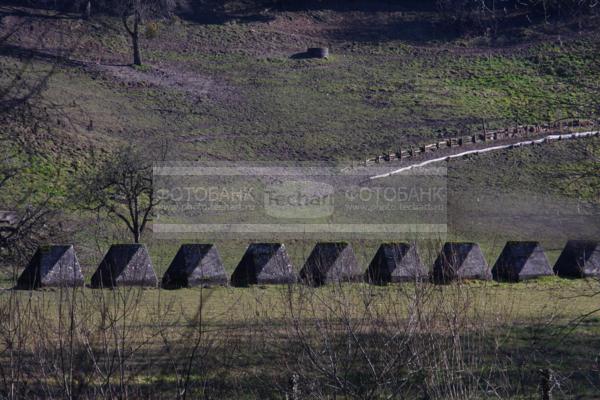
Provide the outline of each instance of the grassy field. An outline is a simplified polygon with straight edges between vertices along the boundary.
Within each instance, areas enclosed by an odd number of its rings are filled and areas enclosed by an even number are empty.
[[[564,142],[504,151],[453,161],[448,164],[448,234],[431,241],[420,241],[421,255],[427,265],[431,265],[445,240],[474,241],[479,243],[489,265],[493,265],[507,240],[535,240],[541,242],[552,266],[568,239],[597,239],[600,235],[599,207],[574,197],[569,180],[561,176],[560,171],[570,165],[574,165],[586,159],[586,147],[598,145],[598,138],[579,142]],[[75,213],[65,234],[60,240],[74,243],[80,261],[88,279],[94,271],[111,244],[130,241],[128,234],[118,224],[84,213]],[[149,230],[142,239],[147,245],[159,278],[167,268],[181,244],[198,240],[192,236],[188,238],[159,239]],[[254,240],[230,240],[203,238],[217,245],[227,271],[231,274],[240,260],[248,244]],[[307,237],[284,241],[289,255],[297,271],[301,268],[316,242],[314,238]],[[364,271],[383,240],[350,240]],[[3,286],[10,287],[15,276],[25,266],[15,265],[16,270],[4,269]],[[282,241],[274,237],[267,240]]]
[[[109,149],[127,141],[172,141],[178,160],[194,160],[198,158],[244,160],[270,159],[352,160],[392,149],[402,143],[416,142],[436,136],[481,129],[484,123],[489,127],[549,121],[567,117],[591,117],[597,112],[598,69],[596,33],[585,30],[576,35],[546,37],[504,47],[460,38],[407,37],[394,32],[415,19],[433,19],[431,12],[375,13],[370,18],[383,25],[380,32],[362,38],[357,29],[368,23],[368,14],[359,12],[314,14],[298,12],[274,13],[263,21],[204,24],[177,18],[160,22],[157,35],[144,41],[145,67],[134,69],[129,66],[129,47],[118,20],[102,16],[87,25],[74,18],[45,18],[44,12],[28,9],[2,8],[7,28],[20,22],[19,11],[32,19],[33,31],[19,32],[9,39],[10,49],[0,57],[3,66],[14,66],[23,61],[23,52],[33,53],[33,69],[49,65],[57,48],[73,48],[68,60],[60,60],[45,97],[49,103],[60,99],[69,121],[56,130],[63,133],[65,142],[75,144],[75,152],[84,157],[89,147]],[[328,60],[297,60],[289,57],[315,44],[329,44],[334,55]],[[42,44],[35,40],[37,34],[43,36]],[[86,129],[93,120],[93,130]]]
[[[407,143],[420,142],[489,127],[550,121],[564,117],[596,117],[599,74],[597,30],[592,18],[576,31],[569,24],[515,26],[492,40],[484,35],[456,36],[436,27],[440,22],[434,11],[409,5],[393,12],[368,12],[353,8],[340,13],[334,9],[299,11],[232,11],[231,17],[211,23],[184,15],[159,21],[156,32],[143,38],[144,67],[129,67],[129,44],[118,19],[101,15],[86,23],[73,15],[57,15],[51,11],[4,6],[0,10],[5,30],[23,26],[10,36],[0,57],[4,82],[17,70],[23,79],[52,71],[42,102],[52,117],[48,128],[22,140],[29,144],[33,157],[25,176],[5,191],[14,197],[31,191],[40,195],[52,194],[53,201],[70,216],[76,207],[67,196],[74,191],[73,178],[92,164],[92,155],[99,158],[128,143],[150,146],[167,141],[173,160],[360,160]],[[556,249],[573,233],[583,237],[597,237],[597,212],[588,210],[579,216],[580,202],[553,171],[554,166],[584,161],[588,155],[576,144],[559,144],[482,156],[449,164],[449,219],[451,237],[487,241],[534,236],[551,239],[550,248]],[[124,240],[118,231],[97,239],[98,231],[90,229],[88,216],[75,214],[69,235],[88,248],[98,247],[93,242]],[[312,45],[329,45],[333,55],[329,60],[303,60],[290,57]],[[532,206],[531,198],[541,199],[545,207]]]
[[[144,27],[143,67],[130,67],[129,43],[118,18],[100,14],[85,22],[76,15],[23,7],[0,5],[1,33],[16,29],[0,47],[0,83],[50,76],[36,111],[49,116],[37,130],[0,146],[28,165],[20,176],[2,187],[0,205],[48,197],[60,212],[61,232],[51,240],[73,243],[88,281],[110,244],[132,240],[116,221],[81,210],[71,197],[77,193],[76,177],[114,150],[129,144],[149,149],[168,142],[171,160],[360,161],[406,144],[521,123],[542,123],[570,117],[598,118],[600,82],[598,21],[590,16],[579,28],[567,23],[512,25],[493,37],[482,31],[463,36],[447,31],[435,11],[410,3],[391,12],[369,11],[359,8],[237,10],[219,20],[182,13]],[[469,282],[446,286],[353,284],[312,289],[302,286],[216,287],[169,291],[156,289],[0,291],[0,398],[294,398],[289,382],[298,379],[299,392],[318,398],[394,398],[395,387],[408,397],[433,399],[538,398],[541,370],[551,369],[555,399],[595,399],[600,391],[598,281],[549,278],[519,283]],[[597,199],[581,196],[582,188],[563,173],[567,168],[589,162],[600,141],[596,138],[554,143],[472,156],[448,163],[448,234],[429,242],[419,242],[424,263],[430,266],[445,240],[478,241],[491,267],[507,240],[540,240],[552,265],[568,239],[599,239],[600,211]],[[148,229],[143,236],[160,279],[184,239],[161,240]],[[217,244],[227,271],[231,275],[250,240],[211,240]],[[299,270],[317,241],[312,237],[284,241],[294,267]],[[381,241],[352,240],[360,266],[365,270]],[[332,56],[325,61],[292,58],[311,46],[329,46]],[[10,265],[0,270],[0,287],[8,289],[24,265]],[[2,132],[22,132],[17,125],[1,125]]]
[[[364,312],[367,297],[377,307],[387,307],[391,296],[398,305],[399,314],[392,317],[408,317],[411,297],[415,295],[415,284],[379,286],[364,284],[349,284],[338,287],[306,288],[270,285],[245,288],[223,287],[181,289],[176,290],[140,289],[95,290],[85,289],[76,291],[77,303],[92,305],[102,296],[108,304],[115,299],[128,296],[132,299],[139,296],[140,306],[140,324],[149,323],[161,312],[168,323],[192,318],[198,313],[201,298],[205,323],[219,325],[227,324],[240,325],[252,318],[258,324],[263,317],[269,320],[285,320],[287,309],[286,300],[290,295],[298,298],[309,293],[317,310],[315,314],[327,315],[327,302],[337,296],[349,298],[349,307],[356,318]],[[534,320],[558,322],[565,324],[576,320],[576,316],[584,315],[598,308],[598,300],[594,295],[598,290],[598,282],[594,280],[574,280],[548,277],[514,284],[482,281],[467,281],[460,285],[440,286],[425,285],[426,290],[431,292],[431,296],[436,298],[433,303],[459,295],[464,296],[471,312],[475,315],[489,314],[490,321],[510,317],[512,323],[518,324]],[[58,289],[47,289],[38,291],[18,291],[13,294],[5,292],[1,295],[5,299],[15,295],[46,308],[52,313],[58,312],[59,297],[65,301],[65,292]]]
[[[0,355],[3,365],[22,371],[15,363],[24,362],[34,355],[39,362],[28,363],[28,371],[40,371],[25,380],[24,394],[63,393],[68,388],[81,395],[126,389],[130,395],[164,399],[185,388],[194,395],[227,398],[280,398],[290,391],[287,381],[296,373],[303,391],[354,398],[359,386],[384,396],[393,385],[398,385],[406,396],[420,397],[425,389],[434,398],[447,398],[457,391],[460,398],[487,398],[491,390],[500,398],[521,399],[534,398],[539,391],[540,369],[551,368],[553,377],[561,383],[553,391],[556,398],[594,399],[599,380],[596,355],[600,322],[595,313],[582,320],[575,317],[597,310],[598,281],[548,279],[513,284],[470,282],[458,285],[440,286],[391,285],[384,287],[356,284],[312,289],[301,286],[165,290],[139,289],[12,292],[0,292],[0,312],[5,316],[0,324],[5,339],[14,338],[18,352],[3,350]],[[79,371],[74,374],[64,367],[75,357]],[[19,374],[9,380],[19,389],[23,383]],[[345,385],[361,376],[361,384],[353,388]],[[393,372],[387,372],[392,359],[400,363]],[[410,358],[411,352],[422,352],[417,360]],[[62,364],[48,361],[62,358]],[[322,385],[315,389],[310,382]]]

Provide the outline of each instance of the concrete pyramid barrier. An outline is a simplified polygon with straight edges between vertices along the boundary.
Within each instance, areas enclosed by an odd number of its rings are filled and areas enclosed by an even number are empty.
[[[558,276],[570,278],[600,277],[600,242],[595,241],[573,240],[569,240],[566,245],[554,266],[553,270]]]
[[[98,288],[106,287],[129,286],[156,287],[158,284],[158,280],[152,265],[149,255],[145,246],[141,244],[118,244],[111,246],[91,279],[91,287]]]
[[[466,242],[447,242],[435,261],[431,276],[432,282],[440,284],[448,283],[455,280],[487,280],[491,279],[491,274],[487,263],[478,244]]]
[[[341,242],[325,242],[316,244],[300,272],[300,279],[306,284],[313,286],[318,286],[333,283],[362,281],[364,276],[363,272],[359,266],[352,248],[349,243]]]
[[[279,243],[255,243],[248,246],[246,251],[231,277],[231,282],[232,286],[243,287],[255,284],[288,284],[296,282],[296,276],[284,245]]]
[[[367,270],[366,275],[367,281],[376,284],[380,284],[415,281],[427,277],[427,272],[419,257],[415,244],[399,243],[384,243],[378,249]]]
[[[546,276],[554,274],[542,247],[538,242],[529,241],[509,241],[506,244],[492,270],[493,278],[498,281],[514,282]]]
[[[20,289],[34,289],[46,287],[74,287],[83,286],[84,282],[84,277],[74,249],[72,245],[52,245],[39,247],[27,266],[17,280],[15,288]]]
[[[162,279],[162,287],[172,289],[202,285],[226,285],[228,282],[228,278],[216,246],[212,244],[185,244],[181,246]]]

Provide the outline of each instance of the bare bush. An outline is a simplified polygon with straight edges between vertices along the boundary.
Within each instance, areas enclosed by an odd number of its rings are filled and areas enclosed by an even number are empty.
[[[82,209],[99,213],[104,213],[110,217],[114,217],[124,224],[132,236],[134,243],[138,243],[147,225],[151,221],[154,208],[158,203],[154,191],[152,177],[152,151],[150,155],[128,145],[106,159],[97,161],[98,166],[87,171],[75,182],[76,186],[73,190],[74,195],[73,200],[79,204]],[[167,149],[163,146],[157,159],[164,159]]]

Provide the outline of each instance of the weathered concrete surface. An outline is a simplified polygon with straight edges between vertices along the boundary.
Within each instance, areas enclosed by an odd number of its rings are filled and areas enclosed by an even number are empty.
[[[279,243],[256,243],[250,245],[246,251],[231,277],[231,282],[232,286],[242,287],[257,284],[286,284],[295,283],[297,279],[292,265],[289,259],[285,246]]]
[[[83,286],[84,282],[83,274],[74,249],[72,245],[53,245],[39,247],[29,263],[23,272],[18,278],[16,286],[17,289],[35,289],[45,287],[72,287]]]
[[[132,286],[155,287],[158,285],[158,280],[152,265],[149,255],[145,246],[141,244],[119,244],[112,245],[92,277],[91,282],[91,286],[95,288],[123,286]]]
[[[416,244],[400,243],[384,243],[379,247],[366,272],[366,279],[370,282],[376,284],[381,284],[401,282],[408,282],[422,279],[427,276],[427,272],[418,255]]]
[[[600,242],[595,241],[573,240],[569,240],[554,266],[553,270],[558,276],[570,278],[600,277]]]
[[[305,283],[312,286],[318,286],[333,283],[362,281],[364,274],[359,266],[352,248],[349,243],[341,242],[326,242],[317,244],[312,251],[300,272],[300,279]]]
[[[487,280],[491,279],[491,274],[487,263],[478,244],[474,243],[460,242],[449,242],[444,244],[443,248],[434,263],[431,278],[432,282],[441,284],[448,283],[455,280]]]
[[[185,244],[181,246],[164,275],[162,281],[162,287],[172,289],[202,285],[226,285],[228,282],[228,278],[216,246],[212,244]]]
[[[498,281],[516,282],[554,274],[541,245],[537,242],[515,241],[508,241],[505,246],[497,261],[492,269],[493,278]]]
[[[330,53],[329,52],[329,48],[325,47],[315,47],[311,48],[308,48],[306,52],[307,56],[311,58],[328,58]]]

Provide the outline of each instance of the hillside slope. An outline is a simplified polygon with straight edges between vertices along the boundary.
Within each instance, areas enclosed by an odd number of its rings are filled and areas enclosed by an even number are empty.
[[[600,44],[597,20],[591,19],[580,29],[567,24],[520,26],[492,39],[487,35],[452,35],[440,28],[440,16],[430,10],[408,9],[389,12],[359,10],[312,9],[308,11],[261,10],[212,21],[199,20],[186,14],[158,21],[143,40],[143,67],[134,68],[130,64],[129,43],[118,18],[96,14],[91,21],[80,20],[79,15],[22,7],[0,6],[0,30],[11,33],[0,50],[0,79],[3,83],[17,76],[22,80],[52,72],[41,102],[51,125],[21,139],[33,152],[29,169],[5,191],[18,199],[21,191],[49,195],[68,216],[69,239],[83,246],[92,258],[101,256],[103,246],[128,237],[110,221],[99,222],[94,216],[77,214],[67,199],[73,177],[93,159],[130,143],[146,148],[167,141],[174,160],[361,160],[410,142],[430,142],[432,137],[445,137],[489,127],[548,121],[570,117],[599,117],[600,85]],[[553,170],[586,160],[585,146],[598,146],[597,139],[581,144],[556,143],[545,147],[474,157],[449,164],[449,233],[451,238],[494,241],[506,238],[547,238],[556,249],[568,237],[597,237],[599,227],[597,206],[589,208],[575,194],[564,189],[568,183]],[[331,47],[332,57],[327,60],[296,59],[291,56],[315,45]],[[225,259],[234,260],[244,243],[222,244]],[[164,244],[172,251],[178,242]]]
[[[358,159],[406,143],[491,126],[550,121],[567,117],[589,117],[597,114],[600,79],[598,32],[591,28],[573,32],[567,27],[534,27],[520,30],[518,43],[506,43],[501,38],[450,36],[437,28],[438,15],[426,10],[378,12],[319,10],[301,12],[266,10],[257,15],[234,17],[222,23],[202,23],[176,16],[154,23],[143,43],[144,67],[135,69],[130,66],[129,43],[118,18],[99,15],[89,22],[80,20],[77,15],[59,15],[51,11],[3,6],[0,10],[3,31],[20,26],[3,47],[0,62],[7,72],[31,58],[33,70],[57,65],[45,95],[46,102],[63,106],[57,131],[77,147],[109,148],[124,142],[172,141],[179,159]],[[314,45],[329,45],[333,56],[328,60],[294,59],[290,57]]]

